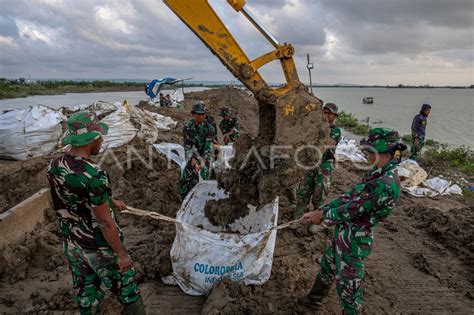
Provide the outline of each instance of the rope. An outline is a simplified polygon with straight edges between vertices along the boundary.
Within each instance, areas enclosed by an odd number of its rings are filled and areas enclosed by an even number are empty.
[[[138,216],[143,216],[141,217],[147,216],[157,220],[160,220],[175,223],[182,224],[182,223],[173,218],[154,212],[152,212],[135,208],[128,206],[127,206],[125,210],[121,211],[121,213],[130,214]],[[279,230],[301,222],[301,219],[297,219],[299,220],[295,220],[275,226],[271,228],[264,232]]]

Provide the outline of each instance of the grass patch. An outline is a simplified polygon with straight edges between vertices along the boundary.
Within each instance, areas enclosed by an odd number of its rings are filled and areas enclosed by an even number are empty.
[[[450,170],[457,170],[465,174],[469,177],[474,177],[474,152],[470,148],[463,146],[457,148],[451,149],[445,144],[439,144],[429,148],[424,152],[420,158],[423,165],[427,165],[435,167],[439,169]]]
[[[48,80],[32,82],[28,82],[23,78],[15,80],[9,80],[4,78],[0,78],[0,99],[5,99],[22,97],[26,97],[32,95],[51,95],[77,92],[79,93],[86,92],[124,91],[139,90],[143,90],[143,83],[129,82],[96,81],[83,81],[61,80]]]
[[[371,128],[368,123],[360,123],[356,117],[351,113],[346,113],[343,111],[341,111],[337,119],[337,125],[355,134],[363,136],[369,135],[368,134]]]

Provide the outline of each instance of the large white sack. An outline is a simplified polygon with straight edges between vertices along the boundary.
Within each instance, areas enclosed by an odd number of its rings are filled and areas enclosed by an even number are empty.
[[[169,130],[176,127],[178,122],[174,120],[170,117],[166,116],[156,113],[146,110],[143,110],[146,114],[152,117],[154,121],[157,128],[160,129],[165,130]]]
[[[169,107],[182,107],[183,105],[184,99],[184,95],[182,91],[180,90],[175,90],[170,96],[171,102],[171,106]]]
[[[343,161],[348,160],[348,161],[364,163],[367,162],[365,156],[359,148],[357,142],[354,140],[343,137],[339,142],[336,148],[335,153],[338,161]]]
[[[0,115],[0,156],[12,158],[18,160],[24,160],[49,154],[54,151],[62,134],[62,127],[61,122],[67,119],[60,110],[55,110],[42,105],[31,106],[27,109],[15,110],[5,112]]]
[[[130,142],[137,135],[138,129],[134,125],[131,120],[130,106],[123,106],[120,102],[116,102],[112,104],[116,108],[112,113],[106,116],[101,121],[107,124],[109,128],[108,134],[104,137],[104,141],[102,145],[102,152],[106,150],[124,145]],[[105,106],[100,110],[108,109],[113,110],[111,103],[101,103]]]
[[[227,198],[225,192],[217,187],[217,181],[202,181],[195,186],[185,199],[176,217],[180,223],[176,223],[177,233],[171,251],[171,257],[173,272],[171,276],[163,279],[167,284],[175,281],[185,293],[192,295],[206,295],[214,284],[228,279],[248,285],[259,285],[265,283],[269,278],[271,273],[276,236],[276,230],[270,231],[272,227],[277,225],[278,215],[278,198],[271,204],[266,205],[259,211],[252,209],[248,216],[237,220],[229,228],[234,233],[222,232],[222,227],[212,225],[204,214],[204,206],[208,200],[217,200]]]

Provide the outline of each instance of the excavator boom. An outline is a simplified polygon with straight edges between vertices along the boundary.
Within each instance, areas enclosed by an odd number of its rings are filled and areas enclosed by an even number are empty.
[[[275,48],[275,50],[269,52],[251,61],[247,55],[215,12],[207,0],[164,0],[165,4],[190,28],[221,61],[237,79],[239,79],[249,90],[253,92],[257,99],[266,101],[272,103],[280,96],[300,85],[295,65],[292,57],[294,53],[293,47],[288,44],[281,45],[256,19],[245,6],[245,1],[241,0],[228,0],[229,4],[237,11],[241,11]],[[259,72],[258,69],[270,62],[279,59],[286,79],[286,84],[278,88],[270,88],[265,81]]]

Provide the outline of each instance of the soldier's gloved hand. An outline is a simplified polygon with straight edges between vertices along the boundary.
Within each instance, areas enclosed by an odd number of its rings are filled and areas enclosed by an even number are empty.
[[[117,263],[119,267],[119,271],[122,272],[124,272],[132,268],[133,267],[133,263],[131,258],[128,254],[124,254],[124,255],[118,257]]]
[[[316,211],[309,212],[303,215],[302,220],[301,218],[303,224],[313,224],[320,225],[322,221],[323,217],[322,216],[322,211],[318,210],[314,210]]]
[[[121,200],[117,199],[113,199],[113,204],[116,210],[120,211],[118,212],[125,210],[126,206],[125,202]]]

